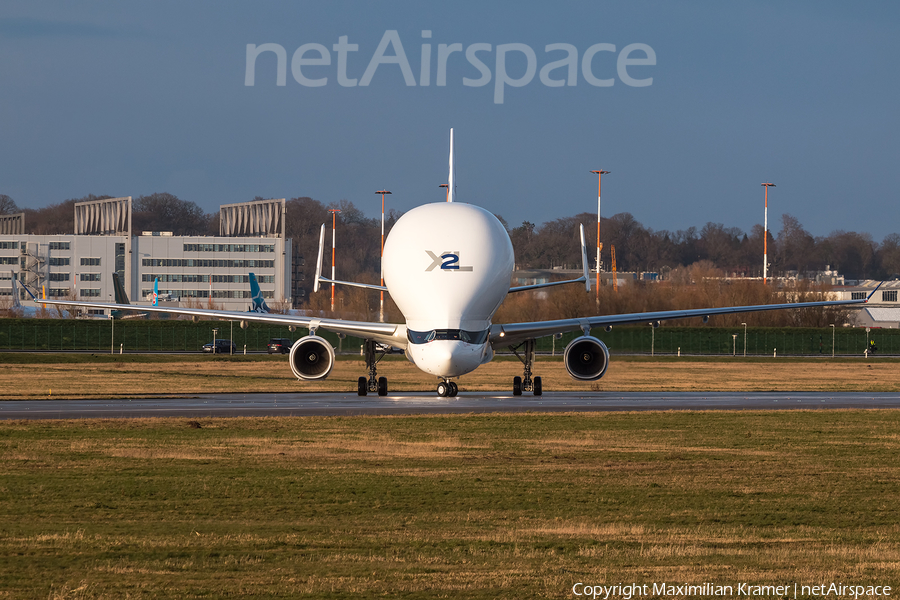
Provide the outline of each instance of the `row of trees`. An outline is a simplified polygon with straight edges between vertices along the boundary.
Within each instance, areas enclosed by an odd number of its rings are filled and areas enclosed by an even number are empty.
[[[713,266],[720,274],[759,277],[762,273],[763,229],[757,224],[747,233],[738,228],[710,222],[699,229],[693,227],[679,231],[653,230],[644,226],[628,213],[621,213],[601,221],[604,268],[609,269],[611,245],[615,247],[618,271],[658,271],[664,279],[680,268],[700,263]],[[769,274],[775,276],[796,272],[805,273],[832,269],[850,279],[884,279],[900,272],[900,235],[890,234],[879,244],[868,234],[837,230],[826,236],[812,236],[793,215],[783,214],[777,236],[768,231]],[[340,278],[373,283],[378,281],[380,266],[380,219],[367,217],[348,200],[327,204],[305,196],[287,200],[286,233],[292,240],[296,256],[308,258],[310,272],[317,248],[319,226],[332,220],[327,209],[340,208],[337,233],[340,252],[337,268]],[[596,216],[590,212],[535,225],[527,221],[516,227],[507,226],[516,252],[517,267],[522,269],[579,268],[578,225],[583,224],[587,233],[589,260],[595,256]],[[133,230],[171,231],[177,235],[218,235],[218,214],[207,214],[197,204],[164,192],[135,198],[133,206]],[[74,229],[74,206],[76,202],[109,198],[91,195],[38,209],[24,209],[27,233],[44,234],[71,233]],[[0,195],[0,214],[20,212],[17,205],[9,196]],[[386,216],[386,232],[401,215],[392,209]],[[300,283],[309,292],[312,286],[311,276]]]
[[[763,226],[755,224],[749,234],[735,227],[709,222],[700,229],[693,227],[673,232],[666,230],[655,231],[642,225],[629,213],[622,213],[601,220],[601,238],[604,243],[603,263],[609,268],[609,246],[615,246],[617,266],[619,271],[651,271],[665,274],[673,269],[708,260],[725,274],[752,277],[762,277],[763,249]],[[900,234],[890,234],[879,244],[868,234],[837,230],[826,236],[815,237],[805,230],[797,218],[785,213],[781,219],[781,228],[775,237],[769,229],[767,239],[770,276],[810,273],[832,269],[849,279],[884,279],[900,273]],[[533,223],[525,222],[510,231],[519,268],[549,268],[553,266],[574,266],[580,263],[579,250],[573,239],[579,224],[584,224],[586,232],[596,232],[596,214],[582,213],[573,217],[561,218],[536,227]],[[589,257],[594,256],[596,244],[589,241]]]

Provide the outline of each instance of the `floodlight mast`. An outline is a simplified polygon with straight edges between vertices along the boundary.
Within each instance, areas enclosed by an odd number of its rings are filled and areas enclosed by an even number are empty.
[[[376,194],[381,194],[382,203],[381,218],[381,248],[380,285],[384,287],[384,273],[383,264],[384,242],[385,231],[384,228],[385,202],[385,195],[391,194],[391,192],[383,189],[384,190],[377,191]],[[380,322],[384,323],[384,291],[380,290]]]
[[[602,244],[600,240],[601,218],[601,191],[602,175],[611,173],[605,170],[592,170],[591,172],[598,175],[598,199],[597,222],[597,237],[596,260],[596,302],[599,307],[599,294],[600,280],[601,256]]]
[[[765,200],[764,223],[764,253],[763,276],[764,285],[768,284],[767,283],[767,214],[767,195],[769,187],[776,187],[774,183],[765,182],[761,184],[765,189]]]

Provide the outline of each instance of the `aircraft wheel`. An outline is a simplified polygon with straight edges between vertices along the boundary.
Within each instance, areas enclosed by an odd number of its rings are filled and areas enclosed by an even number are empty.
[[[450,382],[450,391],[449,396],[452,397],[456,397],[458,393],[458,385],[454,382]]]
[[[367,381],[366,377],[362,376],[358,378],[358,389],[357,391],[359,396],[366,396],[368,390]]]
[[[522,396],[522,380],[520,376],[515,376],[513,380],[513,396]]]
[[[535,396],[542,396],[542,380],[540,376],[536,376],[533,380],[533,392]]]
[[[450,393],[450,385],[446,382],[440,382],[437,387],[437,394],[441,397],[447,397]]]
[[[380,377],[378,380],[378,386],[377,391],[379,396],[386,396],[388,393],[388,385],[386,377]]]

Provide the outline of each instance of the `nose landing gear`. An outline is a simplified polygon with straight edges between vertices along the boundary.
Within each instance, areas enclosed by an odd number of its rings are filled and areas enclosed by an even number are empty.
[[[358,387],[357,391],[359,396],[366,396],[368,392],[377,392],[378,396],[386,396],[388,393],[388,385],[386,377],[377,377],[377,372],[376,365],[386,354],[387,350],[383,349],[379,351],[376,346],[376,342],[372,340],[365,340],[364,347],[364,355],[369,375],[368,378],[361,376],[358,380]]]
[[[457,396],[458,392],[458,387],[456,383],[451,381],[441,381],[437,387],[437,394],[441,397],[453,397]]]
[[[524,365],[524,372],[521,378],[517,376],[513,378],[513,396],[521,396],[523,392],[532,392],[536,396],[542,396],[542,380],[540,376],[535,376],[532,380],[532,366],[534,358],[535,339],[528,339],[518,346],[509,346],[510,350],[517,356]],[[517,351],[519,348],[523,348],[522,355]]]

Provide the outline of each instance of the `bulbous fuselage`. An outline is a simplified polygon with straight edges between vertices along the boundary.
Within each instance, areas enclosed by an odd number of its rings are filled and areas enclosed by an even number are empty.
[[[421,369],[442,377],[455,377],[471,371],[491,357],[488,333],[493,315],[508,293],[514,262],[513,248],[508,233],[496,217],[482,208],[468,204],[454,202],[422,205],[404,214],[393,227],[385,243],[383,263],[385,284],[406,320],[409,333],[408,355]]]

